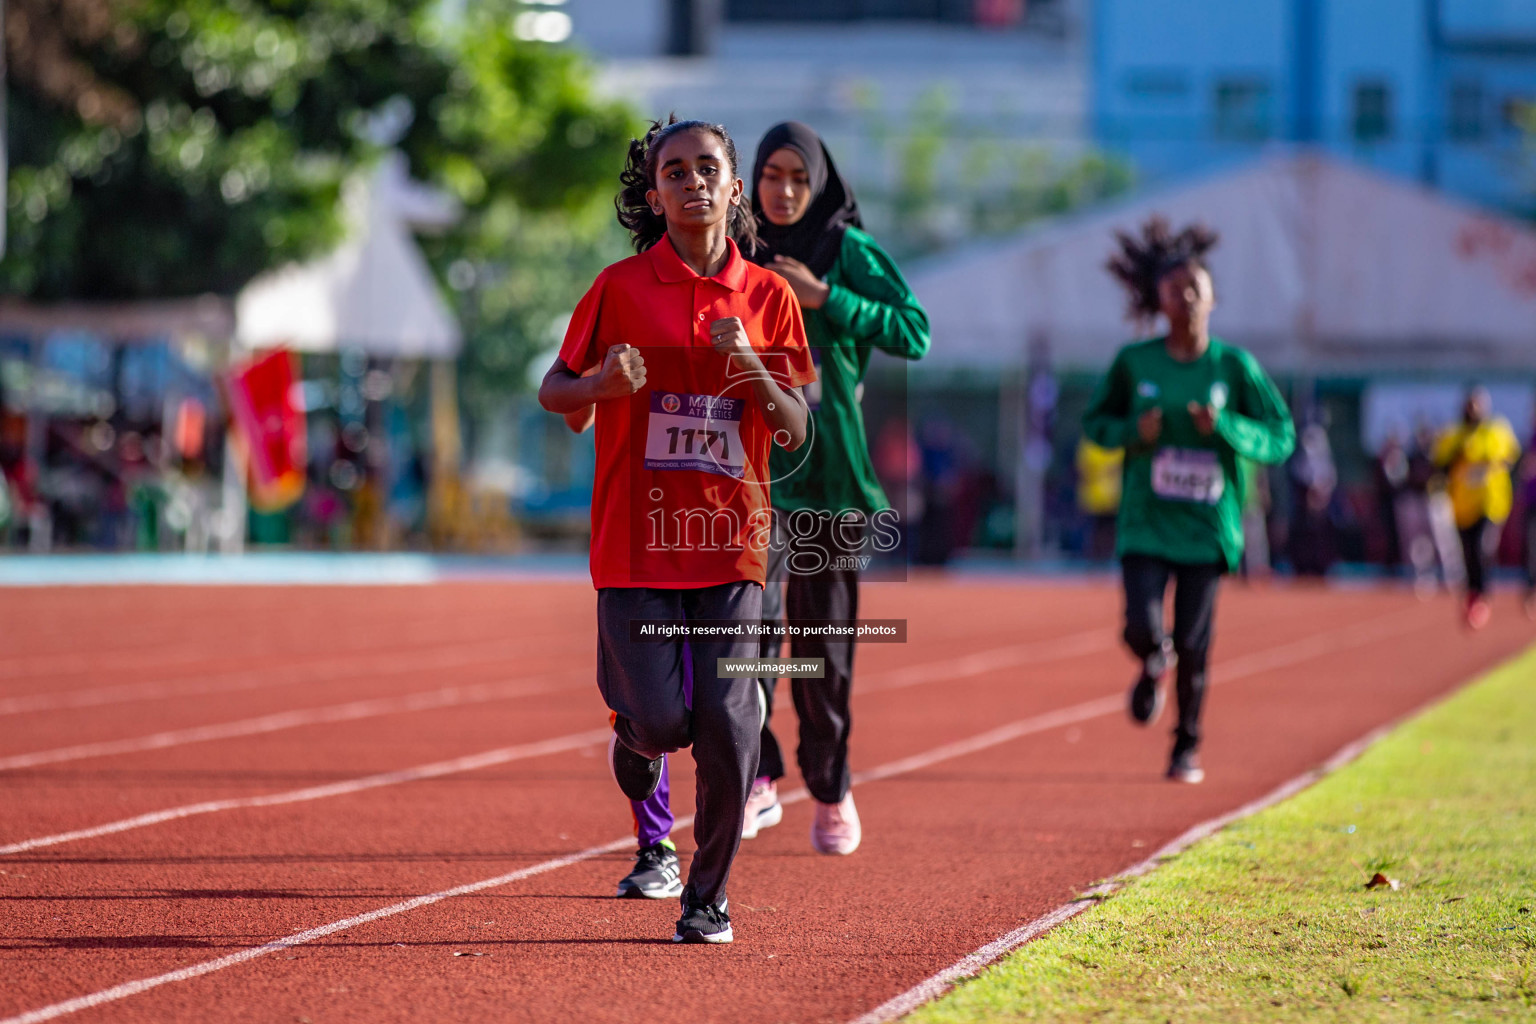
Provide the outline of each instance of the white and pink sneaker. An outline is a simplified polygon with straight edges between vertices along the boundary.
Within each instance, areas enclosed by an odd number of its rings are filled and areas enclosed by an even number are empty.
[[[859,847],[862,835],[860,821],[850,792],[837,804],[816,803],[811,832],[811,844],[820,853],[832,855],[849,855]]]
[[[778,797],[775,781],[767,779],[758,779],[754,783],[748,797],[745,809],[742,835],[743,839],[755,838],[761,829],[775,826],[782,821],[783,809]]]

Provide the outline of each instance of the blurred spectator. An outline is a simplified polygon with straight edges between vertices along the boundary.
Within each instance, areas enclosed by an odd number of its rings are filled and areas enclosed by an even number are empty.
[[[1431,458],[1435,436],[1427,423],[1420,422],[1416,427],[1412,446],[1408,452],[1408,483],[1400,509],[1399,533],[1414,571],[1415,585],[1422,597],[1427,597],[1435,588],[1435,572],[1438,565],[1442,584],[1448,588],[1460,587],[1465,572],[1450,503],[1444,489],[1444,482]]]
[[[959,491],[961,474],[961,458],[953,426],[945,419],[933,419],[922,424],[918,440],[921,472],[920,489],[923,512],[918,524],[914,558],[916,564],[941,565],[947,563],[956,546],[955,523],[955,501]]]
[[[1374,461],[1373,480],[1376,503],[1375,510],[1384,544],[1381,554],[1382,564],[1395,572],[1403,565],[1405,554],[1396,511],[1398,500],[1408,486],[1409,466],[1407,453],[1398,434],[1394,431],[1385,440]]]
[[[1305,429],[1290,466],[1293,488],[1294,511],[1290,539],[1292,564],[1297,574],[1303,576],[1324,576],[1335,560],[1336,546],[1332,516],[1332,506],[1338,480],[1330,442],[1325,426],[1314,423]]]
[[[1272,568],[1269,534],[1269,515],[1273,504],[1270,487],[1268,466],[1247,461],[1244,478],[1246,486],[1243,509],[1244,554],[1241,569],[1242,575],[1248,579],[1261,579],[1269,576]]]
[[[1507,420],[1491,415],[1491,398],[1486,388],[1474,387],[1467,392],[1461,422],[1445,430],[1437,441],[1432,456],[1436,466],[1445,469],[1446,487],[1460,539],[1466,574],[1465,620],[1470,628],[1479,629],[1488,622],[1490,607],[1486,601],[1487,571],[1498,542],[1500,530],[1509,517],[1513,501],[1512,469],[1520,457],[1520,446]]]
[[[924,512],[921,493],[915,493],[911,487],[913,474],[918,471],[921,463],[921,455],[906,419],[889,419],[882,428],[872,454],[877,476],[893,507],[901,517],[897,525],[900,541],[895,553],[905,560],[910,549],[913,523],[921,520]]]
[[[1094,443],[1085,436],[1079,440],[1076,452],[1077,485],[1076,492],[1078,510],[1086,518],[1087,530],[1084,546],[1084,555],[1092,561],[1106,561],[1113,558],[1116,538],[1115,523],[1121,501],[1124,449],[1106,449]]]

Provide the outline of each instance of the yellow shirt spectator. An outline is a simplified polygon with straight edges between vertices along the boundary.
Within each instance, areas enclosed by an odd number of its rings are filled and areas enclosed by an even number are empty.
[[[1089,515],[1107,516],[1116,514],[1120,505],[1124,456],[1123,448],[1105,449],[1084,437],[1080,440],[1076,454],[1076,466],[1078,474],[1077,498],[1080,510]]]
[[[1468,529],[1484,518],[1495,524],[1505,523],[1511,511],[1513,500],[1511,469],[1520,457],[1521,447],[1508,421],[1501,417],[1490,417],[1477,424],[1461,423],[1443,432],[1437,441],[1432,457],[1435,464],[1446,470],[1446,489],[1452,503],[1458,529]]]

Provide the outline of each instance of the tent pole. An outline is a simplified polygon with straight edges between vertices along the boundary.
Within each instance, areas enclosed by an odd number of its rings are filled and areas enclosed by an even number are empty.
[[[431,407],[432,469],[428,492],[428,533],[435,546],[445,546],[462,542],[467,519],[460,473],[462,451],[456,383],[455,364],[451,359],[438,359],[431,362]]]
[[[248,515],[245,461],[231,429],[227,424],[225,430],[219,538],[219,551],[226,555],[244,554],[246,525]]]

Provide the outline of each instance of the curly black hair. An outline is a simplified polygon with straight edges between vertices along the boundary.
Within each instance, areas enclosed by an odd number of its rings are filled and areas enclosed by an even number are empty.
[[[655,245],[666,233],[666,217],[652,211],[645,194],[655,186],[656,162],[661,146],[673,136],[690,131],[708,132],[719,138],[733,175],[740,166],[735,144],[725,126],[699,120],[680,120],[672,113],[666,122],[653,121],[641,139],[631,139],[625,167],[620,176],[621,189],[615,200],[617,219],[629,231],[636,253],[642,253]],[[727,232],[747,255],[754,254],[758,245],[755,219],[746,203],[731,207],[728,215]]]
[[[1158,284],[1166,274],[1180,267],[1196,266],[1206,270],[1205,255],[1220,241],[1217,233],[1201,224],[1193,224],[1174,235],[1166,218],[1159,215],[1150,218],[1142,227],[1140,239],[1121,231],[1116,232],[1120,250],[1106,264],[1106,268],[1126,289],[1129,295],[1129,315],[1135,318],[1155,316],[1160,310]]]

